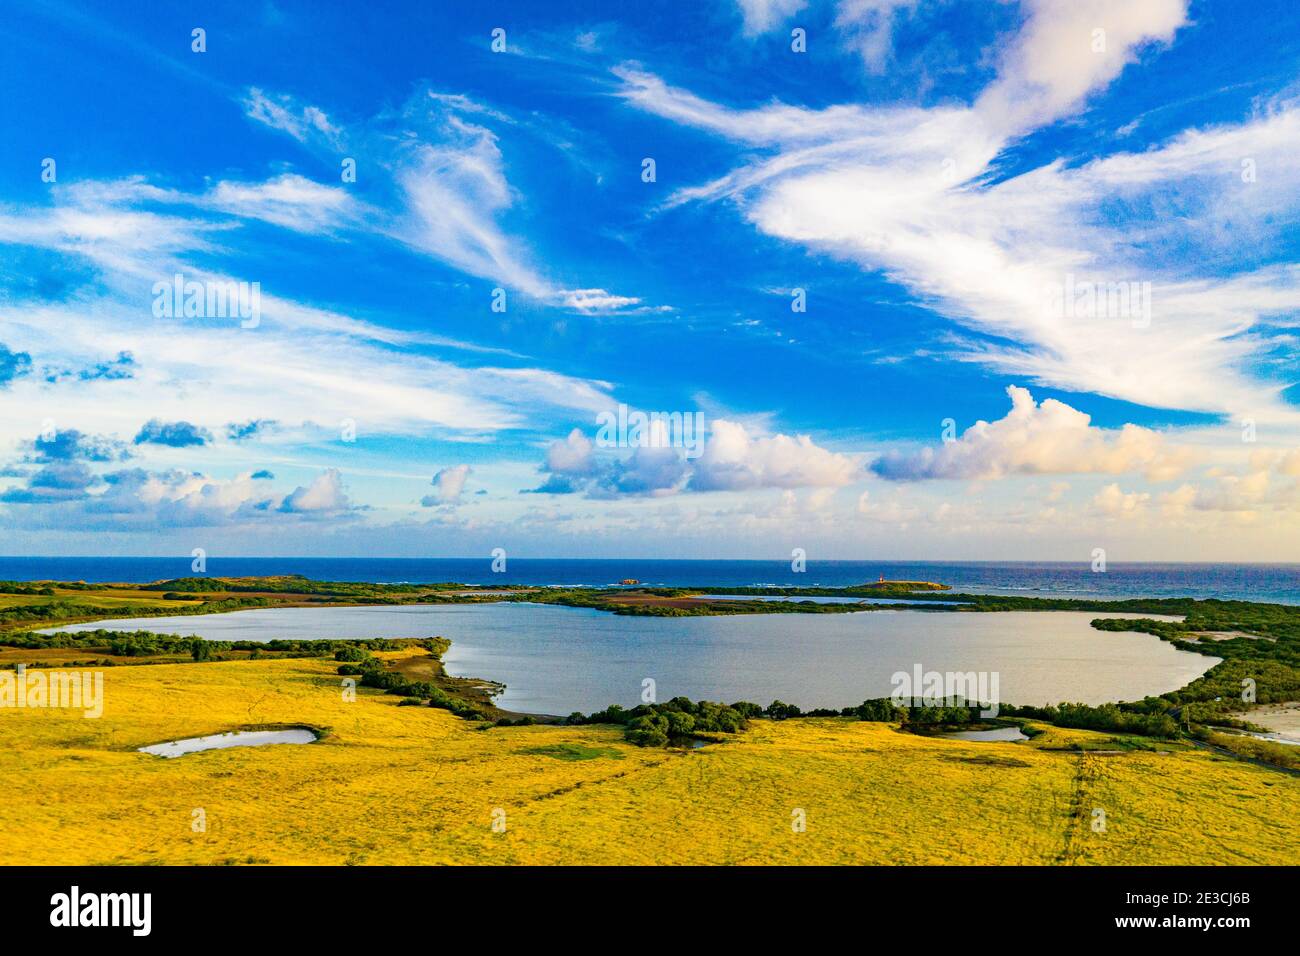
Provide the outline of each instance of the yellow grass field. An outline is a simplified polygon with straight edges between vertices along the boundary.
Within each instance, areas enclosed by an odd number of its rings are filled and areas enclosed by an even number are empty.
[[[80,604],[106,608],[116,608],[138,606],[142,608],[154,608],[160,606],[161,592],[123,588],[84,590],[55,588],[55,595],[9,594],[0,594],[0,609],[9,607],[46,605],[61,601],[70,601]],[[182,608],[196,606],[202,603],[198,598],[173,600],[168,602],[168,607]],[[54,620],[48,626],[57,627],[59,622]]]
[[[300,659],[107,668],[102,719],[59,710],[0,710],[0,864],[434,864],[821,864],[1199,864],[1300,863],[1300,778],[1202,752],[1082,754],[1043,748],[1101,736],[1055,729],[1031,744],[971,743],[916,737],[885,725],[845,719],[758,721],[735,740],[694,751],[641,749],[625,744],[616,728],[534,727],[487,729],[429,707],[398,707],[398,698],[363,689],[346,703],[332,661]],[[164,759],[134,752],[137,746],[253,725],[297,723],[330,728],[318,744],[231,749]],[[1105,810],[1105,833],[1092,830],[1093,807]],[[207,832],[193,832],[191,819],[202,809]],[[493,814],[504,810],[505,832],[493,832]],[[795,833],[792,823],[801,809],[807,830]]]

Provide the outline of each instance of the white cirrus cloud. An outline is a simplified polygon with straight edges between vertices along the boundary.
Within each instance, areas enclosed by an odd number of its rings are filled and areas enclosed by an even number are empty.
[[[137,178],[101,183],[90,181],[53,191],[53,205],[0,211],[0,244],[52,250],[93,271],[92,281],[50,299],[8,298],[0,302],[5,348],[34,368],[93,368],[111,354],[131,354],[130,376],[13,375],[0,396],[0,454],[30,442],[41,422],[18,409],[51,408],[60,427],[128,439],[148,420],[185,421],[219,436],[231,420],[277,420],[285,441],[293,436],[337,439],[342,421],[353,420],[363,434],[458,435],[475,440],[500,429],[519,427],[557,407],[595,411],[610,404],[610,383],[579,379],[525,364],[468,367],[428,354],[427,348],[449,347],[466,351],[524,357],[416,330],[393,328],[275,294],[273,277],[224,274],[209,264],[241,225],[207,219],[217,195],[246,211],[264,201],[298,208],[295,198],[318,196],[317,187],[305,180],[281,177],[261,186],[239,184],[252,192],[237,204],[231,187],[197,195],[158,189]],[[247,331],[231,320],[150,316],[151,287],[182,272],[188,280],[224,283],[261,278],[261,324]],[[149,464],[179,464],[167,458]]]
[[[360,204],[342,187],[322,185],[297,174],[287,173],[263,182],[220,181],[205,198],[206,203],[217,209],[248,218],[256,218],[304,233],[327,232],[353,221],[360,212]]]
[[[743,31],[746,36],[753,37],[781,26],[784,22],[807,6],[807,0],[736,0],[743,19]]]
[[[468,96],[421,88],[398,109],[347,129],[333,123],[323,110],[289,96],[251,88],[239,99],[251,119],[283,132],[319,153],[337,155],[345,141],[361,171],[380,170],[388,204],[364,204],[340,187],[322,185],[288,173],[263,184],[220,183],[207,200],[213,207],[310,233],[334,233],[344,228],[381,234],[476,278],[489,280],[550,305],[584,314],[614,314],[669,310],[643,304],[641,299],[597,288],[566,288],[541,272],[534,263],[528,243],[508,230],[504,221],[520,197],[510,180],[499,134],[544,122],[533,116],[526,123]]]
[[[1077,5],[1037,0],[998,64],[996,76],[969,106],[841,105],[812,110],[778,103],[745,110],[710,102],[634,66],[618,66],[619,95],[634,107],[752,148],[742,165],[708,182],[679,189],[665,205],[727,199],[761,232],[859,264],[886,277],[962,330],[945,343],[944,354],[1051,387],[1099,394],[1153,407],[1267,418],[1300,426],[1300,417],[1280,398],[1284,385],[1260,367],[1277,344],[1265,332],[1270,325],[1293,326],[1300,306],[1300,267],[1286,263],[1256,268],[1239,256],[1242,241],[1264,245],[1300,220],[1300,168],[1291,159],[1300,148],[1300,107],[1289,101],[1267,103],[1242,122],[1184,132],[1141,152],[1117,153],[1079,165],[1062,159],[1003,176],[996,160],[1023,135],[1082,110],[1087,101],[1145,53],[1171,41],[1188,19],[1185,0],[1081,0]],[[1097,308],[1094,315],[1053,309],[1050,292],[1075,281],[1111,287],[1130,282],[1149,291],[1140,313]],[[1267,183],[1239,177],[1243,155],[1268,172]]]
[[[327,114],[318,107],[301,103],[295,98],[286,94],[267,93],[257,87],[250,87],[240,101],[250,119],[287,134],[302,143],[314,138],[319,138],[333,145],[339,145],[343,131],[331,122]]]
[[[1136,3],[1125,0],[1023,0],[1029,16],[1002,62],[997,80],[983,92],[975,108],[998,118],[1010,133],[1028,129],[1054,119],[1118,76],[1146,44],[1171,42],[1177,30],[1187,24],[1187,0],[1146,0]]]
[[[895,18],[901,13],[916,7],[921,0],[839,0],[836,10],[835,25],[845,36],[846,44],[860,55],[869,72],[873,74],[883,74],[891,51],[892,32]]]

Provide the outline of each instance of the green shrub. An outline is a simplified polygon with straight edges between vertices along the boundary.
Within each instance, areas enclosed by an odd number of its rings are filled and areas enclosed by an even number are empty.
[[[906,712],[901,708],[890,698],[877,698],[866,700],[855,709],[850,712],[862,721],[885,722],[901,722],[906,716]]]

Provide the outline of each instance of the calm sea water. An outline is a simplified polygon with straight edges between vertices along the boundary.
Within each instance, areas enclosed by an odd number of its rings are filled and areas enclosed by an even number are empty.
[[[630,707],[639,703],[645,678],[654,680],[659,701],[682,695],[694,699],[771,701],[777,698],[804,707],[841,707],[891,693],[893,673],[914,670],[997,672],[1000,700],[1020,703],[1128,700],[1178,689],[1217,663],[1216,658],[1180,651],[1150,635],[1097,631],[1088,623],[1099,614],[1072,612],[1019,612],[968,614],[887,610],[831,615],[760,615],[672,618],[618,616],[589,609],[505,603],[485,605],[258,609],[214,615],[117,620],[66,627],[67,631],[106,627],[194,635],[217,640],[267,640],[275,638],[447,637],[453,642],[445,661],[452,674],[495,680],[507,684],[500,706],[525,712],[564,715],[576,710],[591,712],[616,702]]]
[[[1191,564],[1111,563],[1105,573],[1093,573],[1087,563],[1025,562],[808,561],[805,573],[793,573],[788,561],[645,560],[641,559],[509,559],[505,573],[492,573],[490,557],[455,559],[315,558],[254,558],[209,556],[206,569],[209,575],[243,576],[298,573],[315,579],[340,581],[603,586],[631,577],[651,585],[722,586],[771,585],[796,586],[842,586],[885,578],[933,580],[975,593],[1104,598],[1185,596],[1300,603],[1300,564]],[[66,580],[144,582],[192,575],[190,556],[151,558],[107,557],[0,557],[0,580]]]

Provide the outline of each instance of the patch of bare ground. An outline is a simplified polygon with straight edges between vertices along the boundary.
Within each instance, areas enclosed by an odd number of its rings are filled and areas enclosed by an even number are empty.
[[[1230,716],[1265,728],[1270,732],[1275,733],[1288,740],[1300,743],[1300,701],[1264,704],[1247,711],[1229,715]]]
[[[1191,632],[1181,638],[1191,643],[1216,642],[1231,640],[1239,638],[1250,640],[1259,640],[1271,642],[1277,642],[1275,637],[1247,633],[1239,631],[1227,631],[1221,632],[1202,631],[1198,632]]]

